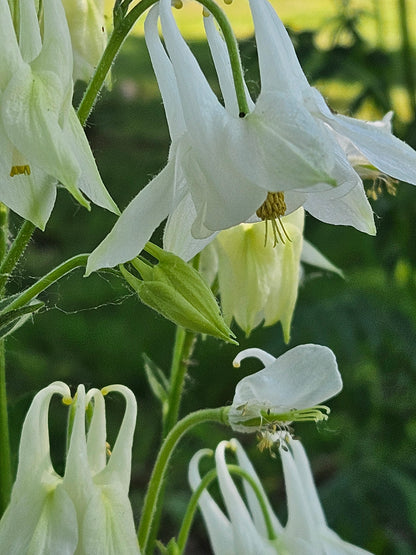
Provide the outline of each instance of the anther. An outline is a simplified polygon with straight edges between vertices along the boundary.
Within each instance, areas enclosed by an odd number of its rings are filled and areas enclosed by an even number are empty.
[[[281,218],[286,213],[286,205],[283,192],[268,192],[266,199],[256,212],[256,214],[261,220],[265,221],[265,247],[267,243],[268,233],[268,222],[271,222],[274,241],[272,246],[275,247],[280,242],[284,244],[285,242],[285,237],[289,242],[291,240],[286,231]]]
[[[245,112],[240,112],[239,114],[239,118],[244,118],[246,116]]]
[[[11,167],[10,176],[10,177],[14,177],[16,175],[22,175],[22,174],[26,175],[30,175],[31,173],[30,166],[28,165],[15,165]]]

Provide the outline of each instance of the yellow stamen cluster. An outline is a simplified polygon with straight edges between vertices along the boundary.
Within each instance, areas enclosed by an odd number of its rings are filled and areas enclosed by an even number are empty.
[[[397,185],[398,181],[391,178],[387,176],[379,175],[374,181],[371,187],[366,190],[367,197],[373,200],[377,200],[385,192],[391,196],[395,196],[397,191]]]
[[[274,242],[273,243],[273,248],[277,245],[279,241],[284,244],[286,239],[291,241],[290,237],[289,237],[281,220],[281,217],[285,215],[286,209],[286,204],[283,192],[268,192],[266,199],[256,212],[256,214],[261,220],[265,221],[266,230],[265,233],[265,247],[267,243],[268,233],[268,222],[271,222]]]
[[[30,166],[26,164],[27,165],[15,165],[11,167],[10,176],[10,177],[14,177],[16,175],[22,175],[22,174],[26,175],[30,175],[31,173]]]

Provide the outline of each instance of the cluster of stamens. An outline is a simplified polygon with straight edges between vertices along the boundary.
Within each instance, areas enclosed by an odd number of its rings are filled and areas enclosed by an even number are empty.
[[[283,192],[268,192],[266,199],[256,212],[256,215],[265,222],[265,245],[266,247],[268,236],[268,222],[272,223],[271,224],[273,235],[273,248],[280,242],[284,244],[285,242],[285,237],[289,242],[291,240],[286,231],[282,221],[281,217],[285,215],[286,209],[286,204]]]
[[[27,165],[15,165],[11,167],[10,176],[10,177],[14,177],[16,175],[22,175],[22,174],[26,175],[30,175],[31,173],[30,166],[26,164]]]
[[[379,175],[374,181],[371,187],[367,188],[366,193],[368,198],[373,200],[377,200],[385,192],[392,196],[396,196],[397,186],[398,181],[391,178],[383,175]]]

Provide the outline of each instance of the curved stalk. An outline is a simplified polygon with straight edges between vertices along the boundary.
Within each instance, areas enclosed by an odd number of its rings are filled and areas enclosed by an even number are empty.
[[[78,117],[82,125],[84,126],[89,116],[109,71],[124,41],[134,25],[141,15],[154,4],[158,0],[142,0],[140,3],[133,7],[114,29],[104,52],[98,64],[95,72],[88,85],[77,111]],[[223,10],[216,4],[214,0],[198,0],[199,3],[207,8],[217,21],[222,31],[230,58],[235,89],[241,118],[249,112],[245,91],[243,72],[240,59],[237,41],[231,26]]]
[[[23,292],[11,303],[6,307],[8,311],[19,308],[24,306],[37,296],[40,293],[46,289],[65,275],[75,269],[86,265],[89,254],[80,254],[67,260],[55,268]]]
[[[166,472],[170,458],[178,442],[184,434],[196,425],[207,422],[217,422],[227,424],[226,416],[230,407],[221,407],[216,409],[205,409],[189,414],[181,420],[174,426],[165,439],[159,452],[151,475],[144,503],[138,531],[138,538],[140,549],[144,555],[150,555],[152,552],[152,547],[149,543],[149,538],[153,522],[153,518],[159,504],[159,494],[162,489]]]

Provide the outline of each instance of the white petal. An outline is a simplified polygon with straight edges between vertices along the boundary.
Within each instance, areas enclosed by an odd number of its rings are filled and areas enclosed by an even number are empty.
[[[114,445],[107,466],[100,475],[95,477],[96,483],[106,484],[110,484],[115,482],[120,485],[122,490],[127,495],[130,484],[131,467],[132,447],[137,414],[137,405],[135,397],[131,390],[122,385],[113,385],[105,387],[105,393],[114,392],[120,393],[124,396],[126,403],[125,413]]]
[[[232,406],[236,408],[243,406],[247,403],[268,407],[275,412],[285,412],[295,408],[297,409],[310,408],[336,395],[342,389],[342,382],[333,352],[326,347],[310,344],[308,345],[301,345],[291,349],[260,371],[244,378],[237,384]]]
[[[304,239],[303,244],[301,258],[301,262],[315,266],[322,269],[330,272],[337,273],[340,277],[344,277],[342,270],[341,270],[333,264],[315,247],[310,243]]]
[[[33,486],[21,491],[18,499],[13,498],[0,523],[0,542],[2,553],[9,555],[20,555],[28,553],[32,555],[54,555],[58,553],[64,555],[74,555],[78,541],[78,527],[76,511],[70,498],[59,484],[55,490],[48,491],[41,485],[41,477],[37,477],[32,474],[32,483],[36,481],[36,489],[45,491],[42,502],[38,503],[33,491]]]
[[[85,396],[85,389],[83,385],[79,385],[77,389],[75,412],[69,445],[66,460],[65,472],[63,482],[63,486],[73,502],[79,515],[83,514],[90,498],[94,493],[95,488],[92,479],[92,475],[89,466],[86,437],[85,422],[85,411],[86,407]]]
[[[88,432],[87,439],[87,452],[89,467],[93,476],[105,468],[107,460],[106,435],[105,401],[100,390],[94,388],[88,391],[86,398],[86,406],[93,400],[93,413]]]
[[[1,118],[0,119],[0,150],[1,154],[0,159],[0,201],[22,217],[30,221],[41,229],[44,229],[49,218],[55,202],[56,196],[56,180],[36,167],[32,165],[30,175],[23,174],[10,177],[10,172],[12,165],[13,151],[14,147],[6,135]]]
[[[309,546],[313,546],[315,553],[322,553],[320,535],[320,529],[316,525],[313,513],[313,506],[309,506],[309,499],[306,492],[304,491],[299,470],[290,451],[285,451],[281,448],[279,451],[283,467],[288,510],[288,521],[285,530],[289,537],[301,538],[305,540]],[[319,504],[319,510],[318,517],[320,517],[322,511]],[[309,466],[303,470],[310,473]]]
[[[257,348],[249,348],[242,351],[234,358],[233,363],[233,367],[239,368],[242,360],[252,357],[257,358],[262,362],[264,366],[270,365],[272,363],[277,359],[265,351]]]
[[[145,39],[163,101],[170,134],[172,141],[174,141],[184,133],[186,128],[183,116],[181,103],[175,75],[172,65],[160,40],[157,25],[159,10],[158,4],[151,8],[145,22]]]
[[[165,250],[172,252],[186,261],[190,260],[210,243],[218,233],[213,233],[205,239],[196,239],[192,236],[191,231],[192,225],[196,217],[196,210],[189,192],[181,201],[173,212],[170,214],[164,231],[163,242]]]
[[[65,135],[59,124],[60,112],[60,96],[62,96],[62,85],[51,71],[35,74],[31,72],[27,65],[12,78],[2,96],[1,114],[6,132],[10,140],[29,162],[60,181],[81,204],[88,206],[77,186],[80,170],[79,165],[66,140]]]
[[[249,178],[268,191],[284,191],[312,187],[316,190],[331,190],[337,184],[332,174],[335,162],[334,147],[335,142],[331,133],[309,113],[303,104],[291,96],[279,92],[271,93],[262,90],[257,100],[255,110],[242,121],[247,124],[250,135],[245,140],[250,146],[250,151],[246,146],[246,154],[240,153],[240,164]]]
[[[249,459],[243,449],[241,445],[236,439],[233,439],[229,442],[234,446],[239,466],[252,477],[261,493],[262,497],[272,524],[275,535],[279,535],[283,533],[283,529],[278,519],[275,515],[262,485]],[[264,521],[263,513],[260,507],[258,500],[251,487],[246,480],[243,480],[243,486],[251,514],[252,514],[257,530],[264,536],[266,536],[267,532]]]
[[[35,533],[39,534],[40,540],[48,542],[51,538],[56,536],[57,531],[49,528],[45,518],[51,514],[51,507],[56,507],[66,500],[59,494],[55,497],[56,489],[62,481],[61,477],[54,472],[50,457],[50,452],[48,422],[48,410],[52,395],[57,394],[67,399],[71,399],[70,391],[67,385],[62,382],[55,382],[39,392],[34,398],[24,421],[19,449],[19,461],[16,479],[13,487],[9,506],[0,522],[0,544],[2,548],[8,546],[5,552],[17,555],[28,552],[28,547]],[[70,542],[71,532],[76,541],[77,530],[74,526],[74,515],[70,505],[64,502],[57,516],[58,522],[61,516],[68,521],[69,531],[65,524],[61,522],[63,537]],[[52,555],[53,550],[48,553]]]
[[[347,225],[355,227],[358,230],[372,235],[376,235],[373,212],[366,196],[364,188],[361,181],[357,185],[342,196],[338,196],[336,190],[326,193],[310,193],[307,197],[304,207],[310,214],[324,222],[337,225]],[[341,187],[339,193],[343,192]]]
[[[267,0],[250,0],[250,6],[255,27],[255,32],[259,61],[262,91],[278,91],[292,95],[299,96],[303,88],[309,87],[308,83],[297,58],[295,51],[287,32],[274,9]]]
[[[384,173],[392,177],[416,185],[416,152],[408,145],[384,129],[369,122],[362,121],[338,114],[332,114],[329,116],[325,113],[325,119],[333,128],[336,132],[347,137],[362,154],[377,168]]]
[[[62,98],[63,102],[67,101],[67,109],[71,105],[72,95],[72,83],[73,61],[71,40],[64,9],[62,3],[54,0],[43,0],[43,40],[41,52],[37,58],[32,62],[31,67],[34,72],[53,72],[60,83],[66,99]]]
[[[215,555],[230,555],[234,553],[234,543],[231,523],[221,510],[206,489],[201,495],[199,499],[199,504],[205,523],[213,551]],[[188,480],[193,491],[196,490],[201,481],[198,466],[202,457],[213,452],[208,449],[202,449],[195,454],[190,461],[188,473]]]
[[[81,523],[79,552],[85,554],[125,555],[140,555],[133,518],[132,510],[127,496],[118,485],[100,486],[89,499],[87,507]]]
[[[121,215],[109,234],[92,253],[88,260],[86,275],[101,268],[112,267],[130,260],[139,254],[157,226],[167,217],[172,205],[172,191],[174,180],[174,163],[169,161],[166,166],[130,203]]]
[[[41,49],[42,44],[37,12],[35,2],[31,1],[29,2],[19,2],[19,18],[20,22],[19,39],[19,46],[24,61],[28,63],[32,62],[38,55]]]
[[[210,127],[209,116],[216,111],[222,113],[224,110],[209,85],[196,60],[180,33],[172,13],[170,0],[161,0],[159,4],[160,16],[163,34],[168,52],[174,69],[182,105],[183,112],[187,128],[195,136],[201,132],[205,136],[204,126]]]
[[[228,442],[223,441],[218,444],[215,453],[215,457],[218,475],[218,479],[223,499],[232,524],[233,530],[235,550],[235,554],[242,553],[246,555],[257,555],[260,553],[270,555],[275,554],[275,551],[266,537],[261,536],[254,524],[251,516],[239,492],[232,479],[226,464],[225,455],[225,449]]]
[[[64,130],[66,143],[71,149],[76,158],[81,169],[81,172],[78,181],[78,187],[84,193],[96,204],[116,214],[120,214],[120,211],[103,184],[99,173],[89,144],[83,129],[72,106],[69,111],[68,118]]]
[[[7,0],[0,0],[0,35],[2,38],[2,47],[0,50],[0,93],[4,90],[9,81],[17,70],[18,72],[23,63],[17,40],[9,7]]]

